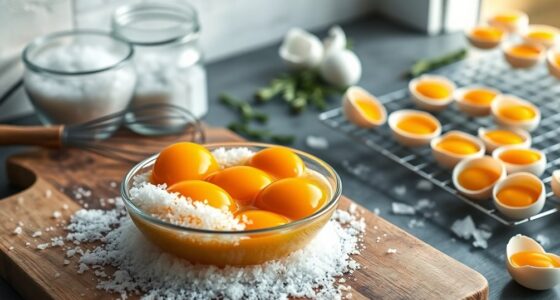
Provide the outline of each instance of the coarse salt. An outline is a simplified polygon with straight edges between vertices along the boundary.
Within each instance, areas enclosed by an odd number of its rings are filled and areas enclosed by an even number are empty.
[[[19,235],[21,234],[23,230],[22,230],[21,226],[17,226],[13,231],[14,236],[15,235]]]
[[[52,215],[53,220],[54,219],[57,219],[61,217],[62,215],[60,211],[54,211]]]
[[[422,179],[418,181],[416,185],[416,188],[421,191],[430,191],[433,189],[433,185],[430,181],[423,179]]]
[[[43,250],[49,247],[49,243],[45,243],[41,244],[38,244],[36,247],[36,249],[41,250]]]
[[[241,147],[228,149],[221,147],[212,151],[212,153],[221,168],[227,168],[232,166],[241,165],[245,164],[255,153],[249,149],[245,147]]]
[[[389,248],[388,250],[387,248],[387,254],[395,254],[397,253],[397,249],[393,248]]]
[[[33,238],[38,237],[42,235],[42,232],[40,231],[34,231],[36,232],[32,233],[32,236]]]

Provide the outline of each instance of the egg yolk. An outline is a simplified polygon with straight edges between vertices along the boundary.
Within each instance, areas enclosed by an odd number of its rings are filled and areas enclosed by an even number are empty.
[[[528,34],[528,37],[531,38],[541,40],[553,40],[556,36],[557,35],[553,32],[547,31],[533,31]]]
[[[168,186],[181,181],[202,179],[212,172],[219,170],[219,165],[211,153],[207,149],[200,145],[186,142],[182,142],[168,146],[160,153],[155,162],[152,172],[151,181],[155,184],[167,184]]]
[[[451,92],[450,88],[444,84],[440,82],[427,80],[417,83],[416,90],[422,95],[431,99],[438,100],[444,100],[450,96]]]
[[[512,164],[521,165],[526,165],[534,163],[540,160],[541,156],[539,153],[529,149],[512,149],[504,151],[500,155],[500,159],[505,162]]]
[[[530,57],[528,58],[539,56],[541,52],[542,51],[538,48],[530,45],[518,45],[509,49],[510,54],[517,56],[524,57]]]
[[[494,92],[489,90],[479,89],[475,89],[477,90],[472,90],[464,94],[464,101],[472,104],[481,105],[490,105],[497,95],[498,94]]]
[[[305,169],[305,165],[301,158],[294,152],[284,147],[271,147],[258,152],[249,160],[249,165],[264,171],[276,178],[281,179],[279,178],[296,177],[302,175]]]
[[[521,186],[510,186],[502,188],[496,195],[498,200],[502,203],[509,206],[519,207],[523,207],[528,206],[536,202],[538,197],[540,193],[537,189]]]
[[[232,212],[237,211],[237,204],[226,191],[218,186],[211,183],[199,180],[189,180],[176,183],[172,185],[167,190],[172,193],[178,193],[194,201],[202,201],[213,207],[221,209],[226,209]]]
[[[290,222],[290,220],[284,216],[272,212],[261,210],[247,210],[237,214],[237,218],[243,223],[245,224],[245,229],[250,230],[266,228],[274,227],[286,224]]]
[[[512,255],[510,258],[511,263],[516,267],[529,266],[545,268],[560,268],[560,263],[556,259],[549,254],[545,253],[529,251],[522,251]]]
[[[508,145],[519,144],[524,142],[524,138],[521,136],[513,132],[505,130],[494,130],[486,133],[485,136],[494,142],[500,145]]]
[[[255,202],[255,206],[261,209],[274,212],[288,217],[293,220],[297,220],[308,216],[314,213],[322,207],[327,202],[328,192],[312,179],[306,178],[285,178],[272,183],[260,192]]]
[[[421,135],[427,135],[432,133],[437,130],[437,125],[431,120],[426,117],[419,115],[415,115],[411,116],[404,117],[397,125],[397,129],[398,128],[406,132]]]
[[[436,148],[449,152],[460,155],[467,155],[479,152],[479,148],[477,144],[467,139],[457,136],[450,136],[452,137],[447,137],[441,140],[436,146]]]
[[[495,15],[493,19],[498,22],[503,23],[513,23],[517,21],[519,17],[518,15],[514,14],[498,14],[500,15]]]
[[[261,170],[250,166],[234,166],[215,173],[211,174],[206,180],[222,188],[229,193],[231,197],[237,201],[242,205],[251,205],[253,202],[257,194],[266,186],[270,184],[272,180],[268,174]]]
[[[560,55],[556,55],[555,58],[555,63],[557,67],[560,67]]]
[[[499,178],[500,174],[493,170],[487,168],[479,167],[471,167],[464,170],[459,174],[458,179],[459,184],[466,189],[474,191],[483,189],[491,185]]]
[[[509,105],[500,109],[500,114],[504,117],[512,120],[519,121],[525,121],[533,119],[536,115],[535,111],[530,107],[525,105]]]
[[[500,29],[492,27],[475,27],[471,33],[472,36],[478,39],[494,41],[496,40],[500,40],[502,37],[503,33]]]
[[[354,103],[365,118],[371,121],[379,121],[381,118],[381,112],[379,108],[375,103],[370,100],[366,99],[358,99],[354,101]]]

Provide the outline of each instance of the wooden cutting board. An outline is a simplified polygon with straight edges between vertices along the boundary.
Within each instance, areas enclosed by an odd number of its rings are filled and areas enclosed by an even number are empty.
[[[68,265],[63,264],[64,256],[60,247],[36,250],[36,245],[50,241],[51,237],[65,235],[63,228],[55,226],[86,203],[89,208],[99,207],[99,198],[108,198],[118,196],[119,192],[115,183],[119,183],[130,165],[118,162],[80,150],[51,151],[47,150],[38,150],[29,153],[16,155],[8,160],[7,167],[8,175],[12,183],[24,187],[24,191],[0,201],[0,274],[26,299],[113,299],[117,297],[95,289],[96,278],[88,272],[80,275],[76,271],[76,258]],[[393,225],[382,218],[360,207],[367,222],[367,231],[365,237],[365,249],[357,259],[364,267],[348,278],[347,282],[353,289],[352,294],[355,299],[383,298],[388,299],[488,299],[488,287],[486,279],[478,273]],[[224,129],[207,129],[207,142],[240,141],[240,137]],[[134,142],[141,147],[155,150],[163,145],[145,137]],[[12,234],[19,221],[23,223],[23,232],[19,235]],[[62,211],[63,217],[57,220],[52,217],[55,210]],[[343,197],[341,207],[347,207],[352,201]],[[32,233],[42,229],[42,236],[31,238]],[[397,254],[387,254],[389,248],[397,249]],[[91,196],[86,192],[79,192],[81,188],[92,191]],[[48,226],[54,226],[54,230],[46,231]],[[60,209],[68,204],[69,210]],[[76,194],[82,194],[81,199],[77,199]],[[381,241],[376,242],[376,237],[381,237]]]

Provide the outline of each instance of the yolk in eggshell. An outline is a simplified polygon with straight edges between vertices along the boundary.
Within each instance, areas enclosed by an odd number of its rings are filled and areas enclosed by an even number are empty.
[[[545,268],[560,268],[560,262],[549,254],[545,253],[529,251],[522,251],[512,255],[510,258],[511,263],[516,267],[529,266]]]
[[[312,179],[298,177],[300,178],[289,178],[281,179],[272,183],[261,191],[257,197],[255,202],[255,206],[261,209],[274,212],[285,216],[293,220],[297,220],[311,215],[324,206],[329,195],[325,188]]]
[[[431,120],[421,115],[411,115],[404,118],[397,123],[397,128],[409,133],[421,135],[425,135],[432,134],[437,129],[437,125]]]
[[[428,98],[435,100],[442,100],[447,98],[450,96],[451,92],[450,88],[446,85],[440,82],[431,80],[425,80],[417,83],[416,89],[419,93]]]
[[[231,197],[237,201],[242,205],[251,205],[253,202],[256,196],[265,186],[269,185],[272,181],[271,177],[268,174],[261,170],[250,166],[234,166],[222,170],[209,175],[206,180],[222,188],[229,193]]]
[[[457,136],[450,136],[442,139],[436,146],[436,148],[455,154],[462,155],[466,155],[475,153],[479,151],[479,148],[477,144],[465,138]]]
[[[357,108],[362,114],[365,118],[371,121],[378,121],[380,120],[382,116],[381,112],[379,108],[375,103],[370,100],[366,99],[356,99],[354,102]]]
[[[530,149],[511,149],[503,152],[499,156],[502,161],[512,164],[521,165],[526,165],[534,163],[540,160],[541,156],[539,153]]]
[[[167,190],[172,193],[178,193],[194,201],[202,201],[213,207],[221,209],[227,209],[234,213],[238,208],[237,204],[226,191],[218,186],[208,182],[199,180],[186,180],[173,184]]]
[[[155,184],[164,184],[171,185],[181,181],[202,179],[212,172],[219,170],[219,166],[213,155],[204,147],[197,144],[185,142],[180,142],[167,147],[160,153],[155,162],[152,172],[151,181]]]
[[[495,143],[501,145],[509,145],[520,144],[524,142],[524,138],[518,134],[517,133],[506,130],[493,130],[486,133],[485,132],[485,137],[486,137]]]
[[[236,217],[243,223],[245,224],[245,229],[250,230],[274,227],[286,224],[291,221],[286,217],[269,211],[261,210],[249,210],[238,213]]]
[[[472,30],[471,35],[477,39],[487,40],[492,41],[500,40],[502,38],[503,34],[502,30],[492,27],[477,27]]]
[[[301,158],[294,152],[284,147],[271,147],[258,152],[249,160],[249,165],[264,171],[269,174],[278,179],[283,178],[301,176],[305,169],[305,165]]]
[[[554,57],[555,61],[554,61],[556,65],[556,67],[560,68],[560,54],[559,54]]]
[[[464,101],[472,104],[481,105],[490,105],[497,95],[498,94],[494,92],[489,90],[481,89],[475,89],[465,93],[464,97]]]
[[[557,35],[553,32],[547,31],[533,31],[527,34],[529,35],[526,35],[530,38],[541,40],[553,40],[556,36]]]
[[[530,57],[528,58],[539,56],[541,52],[542,51],[538,48],[534,46],[528,45],[518,45],[509,49],[509,53],[515,56],[526,57]]]
[[[518,104],[520,105],[507,105],[499,110],[500,115],[508,119],[518,121],[525,121],[533,119],[536,115],[535,111],[530,106],[524,105]]]
[[[498,14],[493,17],[494,20],[501,23],[511,23],[516,22],[519,18],[520,17],[516,14]]]
[[[492,169],[481,167],[470,167],[462,171],[458,176],[458,181],[460,185],[466,189],[474,191],[483,189],[491,185],[498,180],[500,174]]]
[[[538,186],[534,188],[530,187],[522,186],[508,186],[501,189],[496,195],[498,200],[502,203],[509,206],[519,207],[523,207],[528,206],[536,202],[539,196],[540,192]]]

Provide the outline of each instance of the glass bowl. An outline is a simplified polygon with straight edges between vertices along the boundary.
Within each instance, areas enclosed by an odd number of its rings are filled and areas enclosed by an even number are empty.
[[[86,122],[110,114],[125,110],[131,101],[136,83],[136,74],[131,61],[133,54],[132,46],[113,37],[109,34],[101,31],[78,30],[57,32],[37,38],[27,45],[23,52],[22,57],[25,67],[23,78],[24,87],[42,123],[46,125],[55,124],[74,124]]]
[[[157,154],[137,164],[125,175],[121,188],[121,193],[127,210],[131,218],[139,230],[152,242],[157,245],[163,250],[194,263],[207,264],[221,266],[230,265],[239,266],[259,264],[284,257],[293,252],[304,247],[330,219],[338,204],[341,194],[341,179],[331,166],[314,156],[298,150],[290,149],[302,158],[307,168],[323,176],[331,189],[331,194],[328,201],[320,210],[309,216],[280,226],[253,230],[237,231],[217,231],[186,227],[166,222],[146,213],[134,204],[129,193],[135,176],[150,172],[157,157]],[[247,143],[230,143],[210,144],[204,145],[210,151],[223,147],[227,149],[242,147],[246,147],[255,152],[275,145],[245,142]]]

